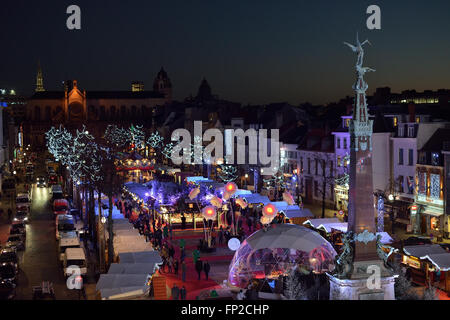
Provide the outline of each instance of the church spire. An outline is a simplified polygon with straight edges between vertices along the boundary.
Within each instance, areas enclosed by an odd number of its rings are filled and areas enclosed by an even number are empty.
[[[38,59],[38,67],[37,74],[36,85],[35,92],[41,92],[45,91],[43,84],[43,76],[41,67],[40,62]]]

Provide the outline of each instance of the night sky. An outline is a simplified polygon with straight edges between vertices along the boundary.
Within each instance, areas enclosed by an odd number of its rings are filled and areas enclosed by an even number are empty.
[[[390,86],[394,92],[413,88],[417,90],[450,88],[450,1],[368,1],[354,0],[337,1],[193,0],[144,0],[58,1],[2,0],[0,4],[0,87],[15,88],[19,94],[31,94],[34,88],[37,62],[40,58],[44,76],[44,85],[47,90],[60,90],[64,79],[77,79],[81,88],[88,90],[129,90],[131,80],[144,80],[146,89],[151,89],[154,77],[163,65],[174,85],[174,98],[181,100],[191,93],[195,95],[203,77],[207,78],[214,93],[225,99],[243,103],[265,103],[286,101],[295,104],[307,101],[315,104],[330,102],[352,94],[355,56],[342,42],[355,42],[355,33],[359,30],[362,40],[368,38],[374,46],[366,48],[365,65],[375,68],[378,72],[367,74],[370,95],[376,87]],[[72,4],[80,5],[82,13],[82,31],[71,31],[66,28],[66,8]],[[382,30],[371,31],[366,28],[366,8],[372,4],[379,4],[382,12]]]

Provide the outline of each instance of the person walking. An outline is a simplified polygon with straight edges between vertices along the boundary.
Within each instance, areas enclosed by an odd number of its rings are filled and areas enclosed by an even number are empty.
[[[170,240],[174,239],[173,238],[173,226],[171,223],[169,226],[169,230]]]
[[[181,300],[186,300],[187,292],[185,287],[184,284],[180,290],[180,296]]]
[[[206,276],[206,280],[208,280],[208,278],[210,270],[210,263],[209,265],[208,261],[205,261],[204,265],[203,266],[204,272]]]
[[[186,280],[186,264],[184,261],[181,263],[182,271],[182,281],[185,282]]]
[[[163,237],[165,241],[167,241],[169,234],[169,230],[167,224],[163,227]]]
[[[180,290],[179,288],[175,283],[171,290],[172,296],[172,300],[179,300]]]
[[[173,268],[174,266],[174,272],[177,276],[178,274],[179,263],[178,260],[175,260],[174,263]]]
[[[195,262],[195,268],[198,274],[198,280],[201,280],[201,273],[203,270],[203,263],[200,259]]]
[[[220,246],[222,244],[224,239],[224,235],[223,226],[220,226],[219,235],[219,242]]]
[[[200,251],[197,249],[195,250],[194,250],[192,254],[193,254],[193,261],[195,265],[199,259],[200,255]]]
[[[186,227],[186,218],[183,214],[182,216],[181,219],[181,227],[183,231]]]
[[[181,250],[180,257],[180,261],[183,262],[184,262],[186,256],[184,246]]]
[[[174,258],[170,257],[168,259],[168,273],[172,273],[173,263],[173,259]]]

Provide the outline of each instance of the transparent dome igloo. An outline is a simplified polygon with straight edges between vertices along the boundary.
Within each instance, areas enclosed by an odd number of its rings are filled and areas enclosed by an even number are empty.
[[[316,232],[301,226],[290,224],[275,224],[266,231],[262,230],[258,230],[247,238],[236,252],[229,267],[228,281],[232,285],[245,288],[252,279],[273,278],[277,278],[282,275],[287,275],[293,267],[297,266],[299,270],[308,273],[312,270],[317,273],[321,273],[334,270],[334,259],[337,254],[331,244]]]

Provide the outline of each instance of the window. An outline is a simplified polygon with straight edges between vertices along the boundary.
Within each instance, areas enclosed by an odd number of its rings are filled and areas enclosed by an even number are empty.
[[[398,162],[399,165],[403,165],[404,164],[403,159],[403,149],[401,148],[399,148],[399,152],[398,157],[399,157]]]
[[[302,174],[303,170],[303,157],[300,157],[300,171]]]
[[[408,137],[414,137],[415,132],[414,127],[415,126],[409,126],[408,129]]]
[[[337,149],[340,149],[341,147],[341,143],[339,142],[341,142],[340,138],[337,138]]]
[[[439,153],[433,152],[431,155],[431,164],[434,166],[439,166]]]
[[[427,191],[427,176],[426,172],[419,172],[418,175],[419,180],[419,184],[418,193],[422,195],[426,195]]]
[[[346,149],[347,149],[347,140],[345,137],[343,140],[343,148]]]
[[[416,123],[420,123],[420,117],[416,117]]]
[[[413,159],[414,151],[413,149],[409,149],[408,152],[408,164],[409,166],[413,166]]]
[[[398,129],[398,137],[404,137],[404,128],[403,126],[399,126]]]
[[[439,199],[440,197],[440,175],[438,174],[431,174],[430,177],[430,197],[435,199]]]
[[[408,176],[407,179],[408,194],[414,194],[414,177],[410,176]]]
[[[318,175],[318,159],[315,159],[315,175]]]
[[[337,158],[337,166],[340,167],[341,165],[341,158],[339,155]]]
[[[398,179],[398,188],[399,192],[403,193],[404,191],[404,178],[403,176],[399,176]]]
[[[311,174],[311,169],[310,171],[311,167],[310,169],[311,165],[311,162],[309,157],[307,160],[307,166],[308,174]]]
[[[396,117],[393,118],[393,124],[395,128],[398,124],[398,118]]]
[[[333,165],[333,161],[330,161],[330,172],[329,176],[333,177],[334,175],[333,168],[334,170]]]
[[[346,127],[349,128],[350,123],[350,119],[346,119]]]

